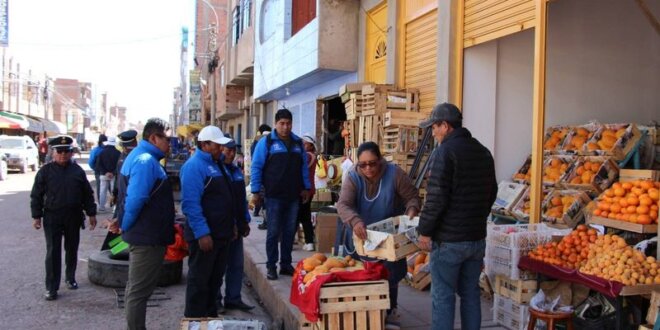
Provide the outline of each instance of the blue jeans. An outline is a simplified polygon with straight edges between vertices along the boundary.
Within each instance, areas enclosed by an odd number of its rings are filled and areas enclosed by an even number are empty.
[[[455,295],[457,292],[461,299],[460,313],[461,317],[461,328],[467,330],[480,330],[481,314],[479,280],[485,254],[485,240],[475,241],[433,243],[433,247],[431,255],[431,265],[432,285],[431,289],[432,299],[432,329],[439,330],[454,329],[455,301]]]
[[[280,241],[280,256],[279,258],[280,266],[291,266],[292,259],[291,255],[294,237],[296,231],[297,217],[299,205],[299,198],[290,201],[276,198],[266,198],[266,208],[268,213],[266,245],[267,255],[267,268],[275,268],[278,261],[278,241]]]
[[[224,303],[237,303],[242,301],[241,297],[242,281],[244,270],[243,238],[239,236],[236,240],[231,241],[229,244],[229,253],[225,275],[225,294]],[[224,280],[221,277],[219,289],[217,295],[217,302],[222,304],[223,298],[221,287]]]

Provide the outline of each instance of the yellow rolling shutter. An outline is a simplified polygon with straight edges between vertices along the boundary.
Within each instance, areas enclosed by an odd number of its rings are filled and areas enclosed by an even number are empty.
[[[417,88],[420,92],[420,112],[430,112],[435,104],[437,67],[437,10],[433,10],[406,24],[405,33],[405,86],[408,88]]]
[[[535,0],[465,0],[464,9],[464,47],[468,47],[492,40],[530,28],[534,27],[535,21]]]

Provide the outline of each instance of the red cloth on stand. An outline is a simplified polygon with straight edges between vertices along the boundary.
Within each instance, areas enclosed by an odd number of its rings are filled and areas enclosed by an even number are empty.
[[[518,266],[521,269],[537,272],[553,278],[584,285],[591,289],[595,290],[606,296],[613,298],[617,297],[625,285],[616,281],[611,281],[595,276],[582,273],[577,270],[557,266],[549,264],[524,256],[520,258]]]
[[[303,284],[303,279],[306,273],[303,269],[303,261],[301,260],[297,265],[293,276],[290,295],[290,301],[293,305],[297,306],[309,321],[314,322],[318,321],[320,314],[320,306],[319,301],[321,288],[324,284],[332,282],[342,282],[373,281],[387,279],[389,275],[387,270],[382,263],[368,262],[364,262],[364,270],[354,271],[337,272],[316,276],[314,280],[307,284]]]

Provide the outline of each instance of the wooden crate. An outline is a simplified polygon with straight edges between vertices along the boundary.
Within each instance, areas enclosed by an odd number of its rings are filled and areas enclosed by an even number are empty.
[[[347,102],[344,103],[345,110],[347,118],[347,120],[353,120],[362,115],[363,107],[363,100],[362,95],[353,93],[351,93]]]
[[[656,319],[658,314],[658,310],[660,307],[660,292],[656,291],[653,291],[651,297],[650,301],[650,305],[647,313],[646,322],[652,325],[656,324]]]
[[[421,136],[419,127],[401,126],[394,127],[382,128],[382,152],[386,154],[400,153],[409,154],[413,154],[417,152],[419,145]]]
[[[392,111],[387,111],[383,113],[382,118],[382,122],[383,127],[388,127],[396,125],[403,126],[418,126],[420,122],[426,119],[427,115],[423,113],[407,111],[399,111],[396,110]]]
[[[375,231],[384,224],[390,221],[395,233],[388,234],[386,239],[375,249],[371,251],[367,251],[364,247],[364,241],[353,234],[353,239],[355,250],[358,255],[389,261],[396,261],[404,258],[420,250],[418,246],[413,242],[403,233],[399,233],[399,227],[406,222],[415,223],[419,218],[410,219],[406,216],[397,216],[374,223],[367,226],[367,233]]]
[[[328,283],[322,286],[320,291],[319,304],[321,317],[317,323],[308,322],[302,314],[300,321],[300,329],[329,330],[341,329],[346,330],[372,329],[377,330],[384,329],[385,313],[390,308],[389,287],[387,280],[379,281],[347,282],[338,282]]]
[[[380,134],[379,129],[380,125],[379,116],[366,116],[364,115],[358,118],[358,130],[357,143],[356,147],[365,142],[372,141],[380,145]]]
[[[494,291],[500,295],[521,304],[527,304],[536,293],[537,291],[537,280],[514,280],[502,275],[497,275]]]
[[[410,281],[410,285],[414,288],[418,290],[423,291],[430,288],[431,284],[432,278],[431,274],[428,272],[423,272],[421,271],[414,275]]]

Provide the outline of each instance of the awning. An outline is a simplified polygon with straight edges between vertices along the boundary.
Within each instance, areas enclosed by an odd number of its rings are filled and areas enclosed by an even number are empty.
[[[25,129],[29,126],[29,122],[22,116],[18,114],[1,111],[0,112],[0,117],[2,117],[10,122],[11,122],[18,125],[18,129]]]
[[[27,131],[38,133],[42,133],[44,130],[42,123],[38,120],[34,118],[32,118],[28,116],[24,116],[24,117],[28,122],[28,127],[24,129]]]
[[[21,128],[19,124],[12,121],[2,116],[0,116],[0,128],[5,129],[19,129]]]
[[[43,118],[37,117],[32,117],[36,120],[40,122],[43,128],[43,131],[53,134],[67,134],[66,129],[64,125],[58,122]]]
[[[67,134],[67,129],[66,125],[58,121],[50,120],[49,121],[56,127],[56,131],[54,127],[53,130],[49,130],[49,132],[53,133],[62,134]]]
[[[186,125],[178,126],[176,130],[177,135],[187,137],[187,136],[192,134],[201,130],[204,126],[200,124],[188,124],[190,125]]]

